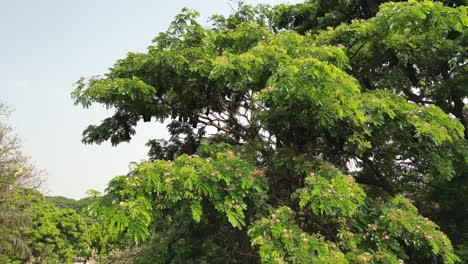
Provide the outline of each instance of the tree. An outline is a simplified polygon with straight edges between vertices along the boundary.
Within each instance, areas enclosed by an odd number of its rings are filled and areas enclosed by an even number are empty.
[[[0,180],[0,200],[6,199],[12,189],[18,186],[24,186],[34,188],[38,188],[41,183],[41,176],[43,172],[36,169],[34,167],[31,163],[29,158],[22,153],[20,141],[6,121],[10,111],[6,105],[0,102],[0,175],[2,176]]]
[[[34,168],[29,159],[21,151],[19,139],[14,134],[11,129],[2,118],[0,122],[0,263],[73,263],[76,256],[87,256],[89,252],[89,240],[86,223],[75,211],[70,209],[64,210],[58,208],[47,202],[44,196],[36,189],[40,187],[42,172]],[[5,105],[0,104],[0,118],[6,117],[8,111]]]
[[[416,5],[412,1],[408,3],[382,5],[380,15],[364,22],[355,21],[328,31],[325,42],[335,44],[342,44],[346,46],[353,70],[352,74],[360,81],[362,87],[367,90],[383,89],[390,87],[394,92],[403,95],[408,101],[418,104],[433,104],[438,106],[448,114],[454,114],[467,129],[468,123],[463,101],[468,95],[466,87],[467,77],[466,67],[467,45],[466,35],[467,15],[466,6],[455,8],[444,7],[442,3],[426,1]]]
[[[31,252],[26,240],[20,233],[20,229],[27,227],[31,225],[31,220],[29,216],[23,213],[9,208],[12,201],[12,194],[17,188],[22,187],[36,188],[40,186],[42,172],[36,169],[30,162],[29,158],[22,153],[20,141],[6,121],[9,111],[6,105],[0,102],[0,262],[7,263],[26,259],[31,256]]]
[[[33,228],[28,232],[31,238],[29,242],[34,256],[32,263],[75,263],[75,258],[80,257],[86,259],[89,257],[90,241],[87,225],[84,218],[71,209],[59,209],[44,201],[34,205],[30,208],[30,212],[33,216]]]
[[[468,23],[466,7],[454,2],[448,6],[427,1],[382,4],[375,18],[377,2],[366,11],[359,8],[347,9],[347,4],[359,6],[373,1],[336,1],[339,5],[327,5],[325,1],[311,1],[299,6],[241,6],[231,17],[214,16],[212,27],[203,27],[196,21],[197,13],[186,9],[176,17],[169,29],[155,38],[147,53],[132,53],[115,64],[106,75],[79,81],[72,95],[76,103],[87,107],[96,102],[116,110],[115,114],[98,125],[91,125],[83,133],[83,143],[99,143],[109,140],[115,145],[130,140],[139,121],[172,121],[167,125],[172,137],[168,140],[150,140],[150,161],[135,164],[130,174],[113,179],[95,211],[101,222],[106,223],[113,240],[125,244],[132,241],[142,249],[139,257],[142,262],[163,263],[290,263],[453,263],[460,260],[453,252],[450,241],[437,225],[419,213],[413,202],[428,204],[434,186],[445,185],[460,175],[467,157],[463,118],[453,112],[458,99],[467,97],[463,90],[449,83],[461,84],[464,77],[464,34]],[[443,78],[444,70],[434,70],[428,56],[439,64],[451,64],[449,77]],[[303,12],[331,18],[330,23],[316,23],[316,16],[299,16],[293,12]],[[331,7],[348,12],[343,19],[322,11]],[[350,23],[324,30],[326,26],[337,26],[339,20]],[[357,22],[351,19],[363,17],[369,20]],[[392,55],[399,59],[391,66]],[[421,101],[414,101],[411,94],[418,96]],[[415,74],[417,83],[411,81]]]
[[[439,106],[443,111],[458,118],[465,127],[465,140],[467,137],[468,111],[465,105],[468,89],[466,89],[467,78],[466,65],[467,48],[466,37],[466,1],[424,2],[415,7],[414,2],[404,3],[398,5],[390,4],[383,5],[379,16],[375,17],[377,1],[350,1],[340,4],[336,1],[310,1],[305,3],[291,6],[280,6],[276,8],[276,24],[279,29],[292,28],[303,33],[309,30],[323,29],[327,26],[337,26],[336,28],[322,33],[322,43],[344,46],[352,67],[351,74],[359,80],[362,89],[367,90],[390,89],[412,103],[425,105],[432,104]],[[468,185],[467,164],[465,160],[467,148],[466,141],[461,143],[451,161],[455,167],[453,180],[430,186],[418,193],[417,203],[426,215],[437,221],[443,229],[460,248],[459,253],[468,256],[468,224],[465,220],[468,216],[468,209],[464,206]],[[311,11],[316,12],[311,15],[304,15]],[[342,21],[348,23],[339,26]],[[314,24],[315,20],[321,23]],[[459,8],[448,8],[444,6]]]
[[[23,262],[34,263],[74,263],[75,257],[82,257],[86,259],[89,255],[90,240],[87,226],[84,218],[79,215],[72,209],[60,209],[47,202],[46,198],[38,191],[28,188],[15,188],[6,207],[8,211],[13,211],[28,217],[30,222],[28,226],[23,226],[17,230],[18,234],[23,238],[28,248],[29,254],[28,258],[22,260]]]

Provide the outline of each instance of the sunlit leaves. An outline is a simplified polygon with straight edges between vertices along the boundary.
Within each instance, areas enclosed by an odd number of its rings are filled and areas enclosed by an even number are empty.
[[[15,212],[14,221],[11,226],[7,219],[0,215],[0,221],[6,226],[8,225],[16,236],[11,236],[10,239],[14,239],[15,243],[21,243],[22,249],[18,248],[17,250],[26,250],[28,254],[22,256],[18,254],[9,254],[12,260],[21,260],[21,263],[28,261],[33,262],[40,260],[50,263],[71,263],[75,257],[87,257],[90,253],[89,249],[90,245],[90,236],[87,225],[83,217],[78,214],[72,209],[60,209],[47,202],[43,195],[38,192],[38,191],[26,188],[16,188],[11,194],[11,200],[7,201],[2,208],[4,214],[10,212]],[[5,250],[11,249],[9,245],[0,240]]]
[[[124,232],[133,237],[136,242],[144,241],[149,235],[149,226],[152,221],[166,217],[166,212],[181,209],[189,210],[195,222],[200,222],[203,216],[203,209],[202,202],[211,203],[217,211],[224,214],[233,227],[241,228],[246,225],[244,212],[247,207],[246,200],[251,199],[257,199],[262,197],[262,193],[265,189],[265,182],[261,174],[255,173],[255,167],[248,161],[242,159],[236,151],[241,151],[227,146],[221,151],[221,147],[213,148],[208,145],[203,145],[200,149],[200,155],[205,157],[183,155],[172,161],[147,162],[137,166],[131,176],[114,179],[108,191],[111,197],[115,197],[109,210],[101,213],[108,222],[109,226],[118,233]],[[182,208],[172,208],[177,205]]]
[[[406,260],[411,257],[407,255],[411,250],[404,251],[403,248],[408,248],[416,250],[422,254],[439,258],[445,263],[456,263],[459,259],[452,251],[452,246],[446,235],[439,231],[436,224],[420,215],[417,210],[408,199],[401,196],[396,196],[384,201],[377,199],[373,201],[367,200],[367,208],[361,211],[351,219],[343,223],[339,236],[342,241],[339,245],[344,248],[359,248],[368,253],[367,260],[379,261],[386,256],[393,255],[392,259],[396,260],[399,259]],[[346,255],[350,261],[357,261],[365,255],[351,253]]]
[[[468,13],[465,5],[461,5],[456,8],[446,7],[439,1],[410,1],[397,3],[391,2],[382,4],[377,15],[369,20],[355,20],[349,24],[344,24],[321,33],[317,40],[321,43],[345,45],[353,67],[352,74],[359,79],[365,90],[386,89],[391,90],[403,96],[409,101],[419,104],[433,103],[441,108],[447,113],[452,113],[466,125],[466,119],[463,115],[463,100],[467,97],[466,89],[461,88],[460,84],[465,82],[466,56],[466,29],[468,25]]]
[[[294,218],[295,214],[289,207],[280,207],[273,211],[269,216],[255,222],[248,232],[252,240],[253,245],[259,247],[259,252],[262,263],[343,263],[348,263],[344,257],[344,255],[337,247],[334,243],[325,240],[322,236],[315,234],[309,234],[305,232],[295,224]]]
[[[331,167],[320,169],[317,173],[310,173],[305,179],[305,188],[299,189],[298,192],[301,207],[305,207],[311,210],[315,215],[324,215],[332,218],[337,219],[343,216],[347,217],[351,216],[355,213],[359,206],[364,204],[364,200],[366,195],[363,189],[355,183],[352,177],[343,175],[340,171]]]
[[[327,63],[312,58],[310,59],[300,59],[294,60],[288,65],[280,69],[277,74],[273,75],[267,84],[269,86],[260,93],[259,100],[264,103],[267,108],[263,114],[266,123],[272,122],[279,123],[287,121],[282,119],[274,120],[282,113],[286,114],[291,111],[291,114],[298,114],[295,118],[311,127],[317,126],[322,127],[333,124],[336,120],[348,118],[352,122],[358,124],[363,121],[363,117],[361,113],[357,111],[357,102],[351,100],[355,95],[359,94],[359,89],[355,80],[336,67]],[[295,108],[302,113],[295,113],[290,110]],[[317,111],[317,115],[310,115]],[[286,119],[291,118],[284,115]]]
[[[432,105],[425,107],[407,103],[403,98],[388,92],[380,91],[363,93],[361,107],[369,116],[368,120],[373,124],[371,125],[377,127],[385,124],[385,119],[394,119],[398,118],[400,120],[400,127],[408,123],[414,131],[414,137],[428,137],[433,143],[437,145],[447,141],[449,142],[463,138],[463,126],[456,120],[446,115],[441,109],[436,106]]]

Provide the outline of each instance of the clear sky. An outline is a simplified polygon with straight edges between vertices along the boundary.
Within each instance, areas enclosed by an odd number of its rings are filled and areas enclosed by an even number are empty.
[[[82,145],[81,134],[86,125],[99,122],[110,114],[99,105],[86,110],[74,105],[70,97],[73,85],[79,78],[102,74],[118,59],[123,58],[128,51],[144,51],[158,33],[166,29],[174,16],[185,6],[197,10],[201,13],[200,22],[206,22],[208,17],[215,13],[227,14],[231,11],[228,0],[199,0],[195,1],[181,0],[162,1],[156,0],[0,0],[0,99],[14,110],[9,121],[23,141],[23,151],[31,157],[36,166],[47,171],[44,189],[48,195],[60,195],[73,198],[83,198],[87,189],[104,190],[109,180],[115,176],[128,173],[128,163],[146,158],[147,149],[144,145],[149,138],[165,138],[168,134],[165,126],[157,123],[146,123],[139,126],[135,137],[131,142],[112,147],[108,143],[100,145]],[[270,1],[251,0],[245,2],[255,4],[260,2],[274,4],[285,2],[280,0]],[[290,4],[301,1],[289,0]]]

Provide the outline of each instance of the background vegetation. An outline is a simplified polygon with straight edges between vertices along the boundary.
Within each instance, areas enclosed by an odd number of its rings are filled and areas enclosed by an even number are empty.
[[[115,145],[130,141],[139,122],[165,122],[171,135],[170,139],[153,139],[148,142],[149,160],[133,164],[130,173],[112,179],[104,195],[91,190],[87,199],[76,201],[61,197],[44,197],[30,186],[37,174],[20,152],[15,139],[7,125],[0,128],[2,136],[0,201],[0,257],[8,263],[22,262],[53,263],[72,262],[75,257],[88,258],[94,252],[101,262],[116,263],[456,263],[468,260],[468,208],[465,204],[468,194],[467,107],[467,40],[468,10],[464,1],[436,1],[310,0],[298,5],[252,6],[240,4],[230,16],[213,16],[209,27],[197,22],[198,12],[185,9],[176,17],[167,31],[159,34],[145,53],[130,53],[102,76],[79,80],[72,94],[74,102],[86,108],[96,103],[114,110],[115,114],[96,125],[90,125],[83,133],[83,143],[90,144],[108,141]]]

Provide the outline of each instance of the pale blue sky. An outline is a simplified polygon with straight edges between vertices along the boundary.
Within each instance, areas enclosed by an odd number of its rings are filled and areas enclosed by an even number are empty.
[[[0,100],[6,102],[14,111],[9,120],[23,141],[24,152],[31,157],[37,167],[48,171],[44,187],[48,195],[61,195],[74,198],[83,198],[87,189],[104,190],[109,180],[115,176],[128,173],[128,163],[146,158],[147,149],[144,145],[148,139],[168,136],[165,126],[155,123],[145,123],[138,128],[136,137],[128,144],[124,143],[115,148],[107,144],[89,146],[81,144],[81,132],[88,124],[97,123],[109,114],[101,107],[97,106],[87,110],[74,106],[70,96],[74,84],[81,76],[88,77],[104,73],[118,59],[124,57],[128,51],[144,51],[154,37],[160,32],[165,30],[174,16],[185,6],[200,11],[202,22],[215,13],[226,14],[231,11],[227,0],[175,0],[169,1],[149,0],[0,0]],[[261,3],[278,4],[286,1],[249,0],[245,2],[254,4]],[[289,0],[290,4],[301,1]]]

